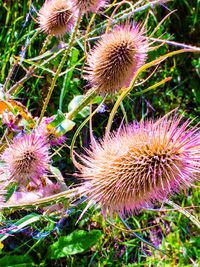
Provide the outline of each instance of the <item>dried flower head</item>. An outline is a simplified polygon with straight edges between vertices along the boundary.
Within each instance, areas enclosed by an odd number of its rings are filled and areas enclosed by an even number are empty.
[[[98,92],[103,94],[108,93],[114,93],[124,87],[129,86],[131,80],[136,71],[141,67],[145,60],[148,49],[148,43],[144,35],[144,29],[141,29],[137,26],[132,26],[128,24],[123,25],[125,26],[119,26],[113,29],[113,31],[107,34],[103,35],[101,39],[90,53],[88,57],[88,67],[85,69],[87,73],[86,79],[88,80],[92,87],[96,88]]]
[[[21,185],[27,186],[29,182],[38,183],[40,177],[46,173],[48,166],[50,160],[48,152],[48,146],[47,146],[44,138],[34,132],[29,135],[25,135],[15,138],[11,144],[6,148],[1,157],[1,158],[5,163],[5,169],[8,174],[8,178],[12,181],[16,181]]]
[[[102,206],[103,210],[117,211],[121,213],[134,211],[149,205],[153,201],[157,200],[159,201],[164,199],[171,193],[176,192],[181,188],[185,188],[190,185],[197,177],[200,172],[200,136],[198,127],[190,127],[191,121],[188,120],[181,124],[182,117],[165,117],[156,121],[148,121],[139,123],[135,123],[118,131],[100,142],[95,142],[87,154],[81,157],[83,164],[80,168],[81,176],[84,180],[80,188],[80,192],[87,195],[89,199],[94,201]]]
[[[67,0],[47,0],[49,1],[45,1],[44,5],[42,7],[39,12],[38,19],[41,30],[48,34],[53,35],[57,37],[61,37],[65,35],[68,32],[70,32],[75,23],[76,15],[76,13],[72,6],[72,5],[71,1]]]
[[[73,0],[74,6],[79,10],[80,10],[81,13],[93,12],[94,13],[98,12],[101,8],[105,6],[106,2],[105,0]]]

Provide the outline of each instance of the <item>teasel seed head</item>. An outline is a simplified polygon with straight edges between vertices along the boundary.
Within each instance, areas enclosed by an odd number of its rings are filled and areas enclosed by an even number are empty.
[[[46,174],[50,160],[48,149],[49,149],[44,138],[36,133],[34,132],[29,135],[27,134],[15,138],[12,143],[6,148],[1,157],[1,158],[5,163],[5,171],[8,175],[8,180],[16,182],[20,185],[27,186],[29,182],[37,184],[40,183],[40,177]]]
[[[106,2],[105,0],[73,0],[73,3],[74,5],[82,14],[90,12],[95,13],[97,13],[100,9],[101,11],[101,8],[105,6]]]
[[[139,26],[132,26],[127,23],[125,25],[116,27],[109,33],[104,34],[100,40],[98,41],[96,45],[88,55],[88,65],[85,69],[86,73],[86,78],[91,86],[96,89],[101,94],[105,94],[107,93],[112,94],[124,87],[128,87],[132,79],[137,70],[143,65],[145,60],[147,56],[148,46],[148,42],[144,35],[144,28],[139,29]]]
[[[47,34],[53,35],[57,37],[61,37],[65,35],[66,33],[71,31],[75,23],[76,17],[77,17],[77,13],[73,7],[71,1],[67,0],[47,0],[42,7],[39,12],[38,19],[39,25],[42,31],[43,31]]]
[[[200,173],[200,136],[198,127],[190,127],[191,121],[187,120],[183,124],[181,115],[180,116],[166,117],[156,121],[148,120],[144,122],[135,123],[116,132],[101,141],[97,142],[88,150],[86,155],[81,155],[82,165],[80,168],[80,176],[83,180],[83,184],[80,187],[80,193],[88,196],[89,203],[94,201],[101,206],[103,210],[115,211],[122,214],[134,212],[149,206],[153,201],[161,201],[171,194],[189,186],[197,179]]]

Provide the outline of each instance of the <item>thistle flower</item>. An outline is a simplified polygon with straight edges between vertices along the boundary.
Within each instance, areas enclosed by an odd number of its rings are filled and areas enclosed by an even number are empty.
[[[94,13],[98,12],[101,8],[105,6],[106,2],[105,0],[73,0],[73,3],[76,8],[80,10],[81,13],[93,12]]]
[[[8,178],[9,180],[18,182],[21,185],[27,186],[30,181],[36,184],[39,182],[39,178],[45,174],[47,170],[48,166],[50,160],[48,152],[48,147],[46,144],[45,139],[41,136],[37,135],[34,131],[31,135],[25,135],[15,138],[11,144],[6,148],[1,157],[1,158],[5,163],[5,170],[8,174]]]
[[[76,15],[76,13],[72,6],[71,2],[67,0],[48,0],[50,1],[46,1],[42,7],[39,12],[38,19],[41,30],[48,34],[53,35],[57,37],[61,37],[65,35],[68,31],[69,33],[73,27],[75,23]]]
[[[197,127],[190,127],[191,121],[188,120],[181,124],[182,117],[177,116],[165,117],[156,121],[147,120],[146,122],[134,123],[127,127],[122,129],[99,142],[95,142],[91,149],[87,151],[87,155],[81,156],[82,164],[80,168],[80,176],[85,180],[80,187],[80,192],[87,195],[89,199],[101,205],[103,210],[117,211],[122,214],[129,213],[147,206],[156,200],[160,201],[164,199],[174,192],[178,192],[180,188],[188,188],[200,173],[200,138]]]
[[[132,26],[128,24],[123,25],[125,26],[119,26],[113,29],[113,31],[107,34],[104,34],[100,40],[94,48],[90,53],[88,57],[88,67],[85,68],[87,74],[86,78],[89,82],[92,87],[96,88],[98,92],[103,94],[110,93],[114,93],[124,87],[128,87],[135,73],[143,64],[145,60],[148,49],[148,44],[146,39],[144,36],[144,29],[141,29],[137,26]]]

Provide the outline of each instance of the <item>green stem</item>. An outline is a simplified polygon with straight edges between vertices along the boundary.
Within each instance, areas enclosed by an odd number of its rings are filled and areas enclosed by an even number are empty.
[[[52,94],[56,84],[56,82],[62,69],[67,58],[69,54],[75,39],[78,29],[82,16],[80,14],[79,16],[76,23],[75,28],[72,35],[70,40],[69,43],[68,47],[65,52],[60,63],[53,79],[48,93],[43,106],[39,120],[39,124],[40,123],[43,117]]]
[[[67,118],[70,120],[72,120],[88,103],[89,105],[90,100],[95,96],[96,96],[96,89],[92,89],[90,90],[89,90],[85,96],[85,98],[80,102],[79,106],[78,106],[73,110],[71,112],[67,114]]]
[[[26,202],[18,204],[1,204],[0,207],[1,210],[11,210],[26,209],[30,209],[40,207],[49,206],[74,197],[79,195],[78,190],[79,189],[73,188],[71,189],[70,189],[54,195],[33,201]]]
[[[159,248],[155,246],[154,245],[143,238],[133,230],[131,228],[128,224],[124,219],[122,215],[118,214],[122,222],[127,228],[130,232],[131,230],[132,235],[133,235],[138,238],[141,242],[143,242],[149,246],[161,252],[162,252],[162,253],[167,255],[166,252]]]
[[[175,209],[176,209],[181,213],[190,219],[198,228],[199,230],[200,228],[200,223],[198,219],[189,212],[186,210],[185,209],[185,208],[178,205],[172,201],[168,200],[164,201],[169,205]]]
[[[181,49],[171,52],[170,52],[162,56],[157,59],[150,62],[144,65],[140,68],[138,70],[135,74],[128,88],[124,90],[117,100],[110,114],[106,128],[106,134],[107,136],[110,132],[110,131],[114,117],[121,102],[131,91],[134,87],[135,82],[139,75],[144,71],[151,67],[159,64],[163,61],[169,57],[182,53],[189,52],[197,52],[193,49]]]

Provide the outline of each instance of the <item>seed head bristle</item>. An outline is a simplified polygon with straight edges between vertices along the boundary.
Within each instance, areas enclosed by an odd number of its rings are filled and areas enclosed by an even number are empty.
[[[174,117],[176,116],[153,121],[149,120],[141,123],[135,123],[122,129],[92,146],[86,155],[81,156],[82,166],[80,169],[80,176],[84,181],[80,188],[80,192],[87,195],[89,199],[101,205],[103,210],[116,211],[122,213],[136,211],[151,204],[154,201],[160,201],[166,198],[170,194],[174,192],[178,192],[180,188],[187,188],[197,179],[200,172],[200,136],[198,127],[190,127],[191,121],[187,120],[185,123],[181,124],[182,117]]]
[[[48,0],[50,1],[45,1],[45,2],[41,9],[40,9],[38,17],[39,25],[42,31],[43,31],[47,34],[53,35],[57,37],[61,37],[65,35],[66,33],[71,31],[75,23],[77,13],[73,7],[71,1],[67,0]]]
[[[147,55],[148,47],[148,43],[144,35],[144,29],[139,29],[139,26],[131,26],[130,24],[126,24],[123,26],[119,26],[114,28],[112,32],[103,35],[96,45],[93,49],[88,56],[88,65],[85,69],[86,73],[87,73],[86,78],[92,87],[96,88],[99,93],[104,94],[108,93],[112,94],[124,87],[128,87],[136,71],[143,65]]]
[[[27,186],[29,182],[37,183],[39,178],[47,173],[48,165],[50,160],[48,151],[48,147],[45,140],[42,136],[37,135],[36,133],[33,133],[29,135],[24,135],[20,137],[16,137],[10,145],[6,148],[1,157],[1,158],[5,163],[5,170],[8,174],[8,180],[11,180],[17,182],[21,185]]]
[[[107,1],[103,0],[72,0],[75,7],[82,13],[86,13],[91,12],[96,13],[100,10],[101,10],[102,7],[104,7]]]

